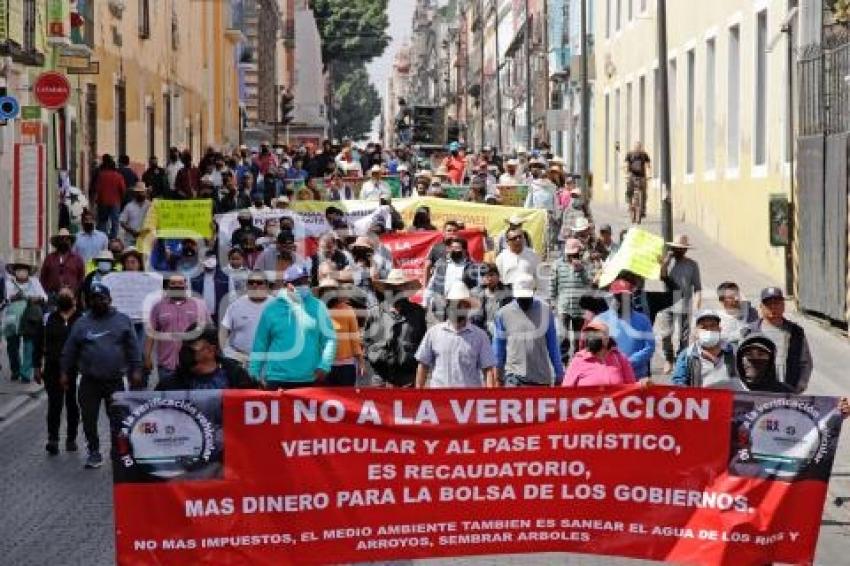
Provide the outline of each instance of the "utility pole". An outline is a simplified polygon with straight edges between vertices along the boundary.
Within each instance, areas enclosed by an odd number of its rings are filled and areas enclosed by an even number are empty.
[[[532,140],[531,115],[532,111],[531,96],[531,54],[530,50],[531,44],[532,22],[529,7],[529,0],[525,0],[525,51],[526,81],[526,151],[530,154],[532,150]]]
[[[796,213],[795,208],[796,203],[795,186],[795,152],[794,95],[793,91],[794,85],[794,22],[797,12],[792,12],[792,16],[786,18],[786,22],[781,31],[785,33],[787,37],[786,62],[787,66],[787,118],[787,135],[789,170],[789,213],[788,228],[789,240],[785,250],[786,260],[786,293],[790,296],[796,297],[794,264],[795,230]]]
[[[496,78],[496,107],[498,140],[496,146],[498,153],[501,154],[502,150],[502,97],[500,73],[501,69],[500,44],[499,41],[499,15],[498,0],[492,2],[493,9],[495,12],[495,40],[496,62],[495,66]]]
[[[590,101],[588,67],[589,51],[587,28],[588,24],[588,0],[581,0],[581,57],[580,61],[581,89],[581,157],[580,165],[581,175],[581,186],[587,199],[590,195],[590,166],[589,162],[590,142]]]
[[[658,95],[658,107],[660,118],[659,124],[660,158],[661,207],[662,225],[662,235],[665,241],[669,242],[673,240],[671,166],[670,129],[668,75],[667,40],[666,19],[666,0],[657,0],[657,29],[658,37],[657,41],[659,78]]]

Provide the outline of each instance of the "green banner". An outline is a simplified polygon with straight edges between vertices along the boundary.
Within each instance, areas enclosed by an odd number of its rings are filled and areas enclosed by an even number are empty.
[[[20,116],[22,120],[41,120],[42,115],[41,112],[42,110],[40,106],[22,106],[21,109]],[[4,0],[0,0],[1,3]]]
[[[445,198],[452,200],[465,200],[469,193],[470,189],[470,185],[443,185],[442,187]]]
[[[212,223],[213,201],[209,199],[187,200],[168,200],[154,199],[154,205],[157,233],[160,238],[212,238]]]
[[[520,207],[524,207],[526,198],[528,193],[528,185],[499,185],[501,204],[505,206]]]

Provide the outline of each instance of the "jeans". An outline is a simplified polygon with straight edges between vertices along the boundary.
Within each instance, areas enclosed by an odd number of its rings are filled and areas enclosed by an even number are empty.
[[[58,442],[63,408],[66,410],[66,440],[71,441],[76,441],[80,419],[79,408],[77,401],[77,390],[76,375],[69,375],[69,381],[67,390],[63,389],[59,382],[59,367],[46,369],[44,376],[44,386],[47,394],[48,404],[47,420],[48,440],[52,442]]]
[[[579,349],[581,334],[581,330],[585,322],[583,316],[573,316],[566,314],[561,314],[561,320],[563,327],[563,333],[562,340],[560,345],[561,357],[565,367],[568,365],[569,361]]]
[[[352,387],[356,384],[357,374],[357,366],[354,364],[348,364],[346,365],[337,365],[333,366],[327,376],[326,385],[333,387]]]
[[[683,350],[688,347],[690,339],[690,317],[689,313],[674,313],[668,309],[659,313],[666,330],[662,340],[662,345],[665,361],[671,363],[675,362],[677,355]],[[674,334],[678,334],[676,347],[674,350],[673,339]]]
[[[551,386],[551,383],[540,383],[529,381],[526,376],[522,376],[514,373],[506,373],[504,377],[504,387],[509,387],[513,388],[518,387],[546,387]]]
[[[19,335],[14,335],[6,337],[6,344],[11,373],[13,378],[20,378],[22,382],[27,382],[32,379],[33,369],[32,359],[33,353],[33,343],[31,338],[26,337]]]
[[[120,206],[114,206],[98,205],[97,210],[97,229],[107,234],[110,239],[116,238],[118,234],[119,228]]]
[[[83,376],[80,382],[78,394],[79,405],[82,418],[83,428],[87,443],[89,452],[100,452],[100,442],[98,432],[98,422],[101,400],[104,404],[108,414],[112,405],[112,396],[115,392],[124,391],[124,380],[101,380]]]

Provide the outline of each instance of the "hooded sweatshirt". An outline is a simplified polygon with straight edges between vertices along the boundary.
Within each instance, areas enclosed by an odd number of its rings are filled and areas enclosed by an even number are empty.
[[[275,382],[313,383],[316,369],[329,372],[335,360],[336,346],[336,336],[332,320],[325,304],[311,295],[306,296],[301,303],[291,298],[288,291],[284,290],[268,303],[262,314],[256,331],[248,370],[252,378]]]
[[[736,366],[738,374],[749,391],[783,393],[794,393],[791,388],[777,379],[775,362],[776,354],[776,345],[765,334],[753,333],[744,339],[740,344],[736,353]],[[765,371],[765,376],[757,382],[746,379],[743,364],[743,351],[754,345],[760,345],[770,353],[770,358]]]
[[[70,375],[77,369],[82,376],[100,380],[116,380],[121,378],[125,372],[131,373],[141,367],[141,353],[131,319],[113,308],[101,317],[94,317],[90,310],[74,324],[62,352],[61,366],[62,372]]]

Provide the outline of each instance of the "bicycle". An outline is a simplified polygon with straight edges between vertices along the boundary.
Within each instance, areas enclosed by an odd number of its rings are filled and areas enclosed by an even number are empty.
[[[629,205],[630,219],[633,224],[641,224],[642,220],[646,215],[645,209],[646,189],[646,178],[631,176],[628,181],[627,198]]]

